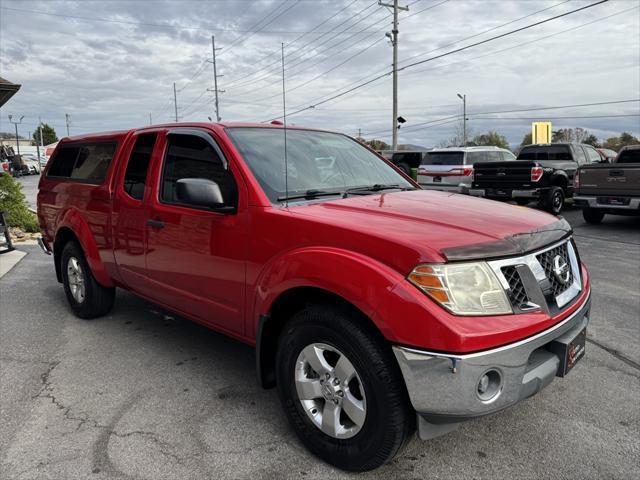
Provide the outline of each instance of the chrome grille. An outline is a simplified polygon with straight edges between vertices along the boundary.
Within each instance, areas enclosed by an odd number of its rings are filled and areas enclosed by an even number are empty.
[[[511,304],[516,308],[520,310],[526,309],[529,304],[529,299],[524,287],[522,280],[515,266],[507,266],[502,268],[502,272],[509,285],[509,290],[508,294]]]
[[[557,312],[574,299],[582,290],[580,268],[574,246],[569,239],[533,253],[521,256],[489,261],[488,263],[497,276],[508,297],[515,312],[529,311],[537,309],[542,309],[551,312]],[[561,281],[554,271],[555,261],[564,274],[566,282]],[[568,268],[568,279],[567,270],[563,266],[566,261]]]
[[[546,251],[536,256],[545,273],[545,275],[549,281],[554,296],[556,297],[568,289],[573,282],[573,273],[570,267],[569,269],[569,278],[565,283],[561,282],[554,273],[554,259],[559,255],[567,265],[570,265],[570,261],[567,246],[567,242],[552,249]]]

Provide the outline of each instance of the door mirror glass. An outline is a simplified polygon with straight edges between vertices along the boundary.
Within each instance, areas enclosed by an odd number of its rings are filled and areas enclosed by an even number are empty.
[[[220,188],[217,183],[211,180],[200,178],[183,178],[176,181],[176,192],[178,199],[181,203],[201,207],[206,207],[214,209],[224,207],[224,200]]]

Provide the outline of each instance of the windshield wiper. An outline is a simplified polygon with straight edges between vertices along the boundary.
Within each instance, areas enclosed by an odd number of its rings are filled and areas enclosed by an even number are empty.
[[[366,186],[356,187],[349,188],[345,190],[343,195],[345,198],[350,194],[366,194],[369,192],[376,192],[386,190],[395,189],[399,189],[404,191],[409,190],[415,189],[411,187],[401,187],[397,184],[375,184]]]
[[[309,189],[303,193],[286,196],[277,197],[277,201],[293,200],[298,199],[303,199],[312,200],[319,197],[326,196],[331,196],[342,195],[342,192],[332,192],[321,190],[313,189]]]

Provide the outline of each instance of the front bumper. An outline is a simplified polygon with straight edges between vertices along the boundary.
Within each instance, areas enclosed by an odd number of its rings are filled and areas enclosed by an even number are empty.
[[[429,424],[446,425],[499,411],[535,394],[550,383],[556,375],[561,361],[558,356],[545,348],[553,341],[579,334],[589,322],[590,293],[578,309],[568,317],[552,327],[533,336],[505,346],[470,354],[450,354],[431,352],[394,345],[393,350],[401,369],[413,407],[420,416],[420,431]],[[498,371],[501,381],[498,394],[489,400],[483,400],[478,393],[478,381],[489,370]],[[421,433],[422,439],[434,435]]]

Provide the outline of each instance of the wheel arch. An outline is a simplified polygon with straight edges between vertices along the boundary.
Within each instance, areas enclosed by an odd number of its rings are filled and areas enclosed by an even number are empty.
[[[54,256],[58,281],[62,281],[61,268],[60,262],[62,250],[68,241],[76,241],[82,250],[93,275],[97,282],[103,286],[108,287],[115,286],[107,272],[100,256],[99,251],[92,233],[89,226],[78,211],[70,209],[63,215],[56,233],[54,243]]]
[[[352,318],[374,335],[384,341],[384,337],[371,318],[355,305],[340,295],[326,289],[313,286],[302,286],[292,288],[281,293],[272,304],[268,313],[260,315],[258,322],[256,341],[256,365],[259,382],[263,388],[272,388],[276,386],[275,371],[275,360],[279,336],[287,322],[293,315],[308,305],[313,304],[331,305],[345,311]]]

